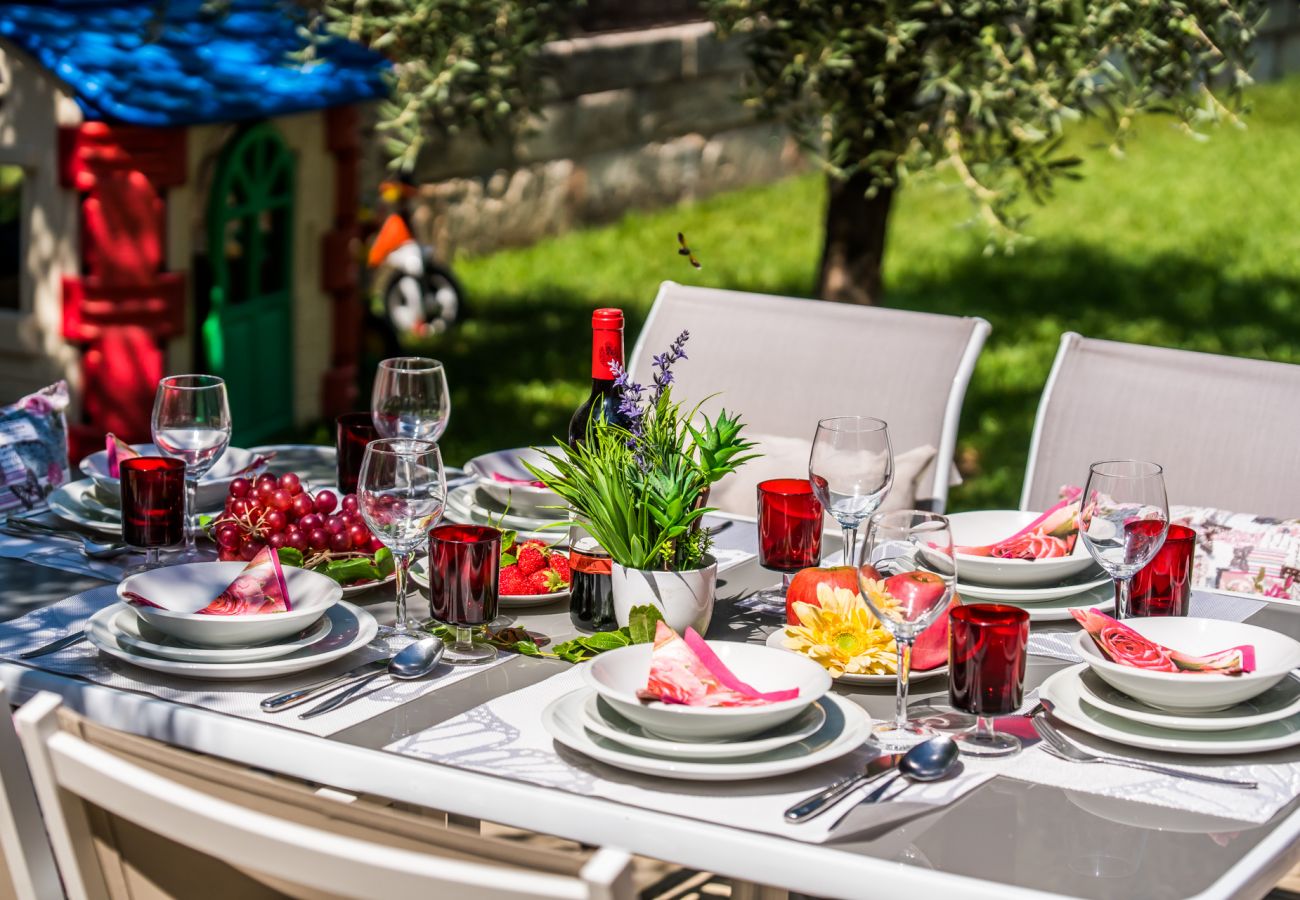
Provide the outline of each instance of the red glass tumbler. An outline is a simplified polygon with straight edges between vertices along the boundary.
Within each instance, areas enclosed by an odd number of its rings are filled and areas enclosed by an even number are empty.
[[[1189,610],[1192,570],[1197,532],[1185,526],[1169,525],[1163,545],[1149,563],[1134,575],[1131,582],[1129,600],[1129,615],[1137,617],[1154,616],[1187,616]]]
[[[435,527],[430,533],[429,566],[429,587],[431,611],[435,619],[455,628],[455,641],[446,651],[443,661],[456,665],[472,665],[485,663],[496,657],[496,649],[487,643],[474,643],[474,634],[497,616],[501,532],[494,527],[448,524]]]
[[[1014,712],[1023,701],[1023,683],[1026,670],[1029,615],[1024,609],[1002,604],[973,604],[954,607],[949,614],[949,701],[954,708],[978,717],[974,728],[956,737],[963,753],[979,756],[1003,756],[1017,753],[1022,746],[1017,738],[994,730],[993,717]]]
[[[783,586],[787,588],[794,575],[803,568],[817,566],[821,558],[823,510],[808,479],[783,478],[764,481],[757,485],[759,560],[763,567],[783,573]]]
[[[159,548],[181,543],[185,537],[185,463],[180,459],[143,456],[122,461],[120,465],[120,485],[122,538],[128,545],[145,551],[145,562],[135,570],[142,571],[159,567]]]
[[[337,485],[341,494],[352,494],[356,492],[361,467],[368,444],[380,437],[369,412],[354,412],[337,416],[336,423]]]

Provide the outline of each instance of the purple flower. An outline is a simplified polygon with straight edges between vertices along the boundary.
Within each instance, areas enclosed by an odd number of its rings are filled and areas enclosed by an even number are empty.
[[[683,330],[670,346],[668,351],[657,355],[653,358],[654,378],[654,389],[649,400],[652,405],[657,404],[664,392],[673,381],[671,366],[676,362],[687,357],[684,351],[684,346],[689,338],[689,331]]]
[[[615,375],[614,386],[619,396],[618,412],[628,419],[628,429],[635,439],[643,434],[643,421],[645,413],[642,404],[643,386],[631,381],[629,373],[618,363],[610,361],[610,372]]]

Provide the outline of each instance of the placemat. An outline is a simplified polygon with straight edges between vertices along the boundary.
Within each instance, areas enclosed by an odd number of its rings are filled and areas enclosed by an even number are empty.
[[[151,672],[105,656],[85,642],[49,655],[29,660],[16,659],[20,653],[43,645],[77,630],[98,610],[117,601],[114,585],[89,590],[0,625],[0,658],[20,665],[74,677],[114,688],[148,694],[162,699],[321,736],[330,735],[492,667],[510,658],[506,653],[490,664],[468,668],[441,665],[425,680],[396,682],[386,678],[348,705],[306,721],[297,716],[318,700],[275,714],[263,712],[258,705],[265,698],[311,684],[390,654],[382,643],[373,642],[340,659],[310,671],[275,679],[223,682],[194,680]]]

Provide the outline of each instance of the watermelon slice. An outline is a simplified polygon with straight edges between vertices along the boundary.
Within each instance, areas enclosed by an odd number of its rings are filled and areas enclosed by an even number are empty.
[[[205,608],[199,610],[199,614],[224,616],[287,612],[291,609],[286,582],[277,553],[268,546],[260,550],[227,588]]]
[[[666,703],[690,706],[725,707],[755,706],[795,699],[799,694],[799,688],[773,692],[761,692],[737,678],[693,629],[688,627],[683,638],[661,620],[657,624],[647,687],[637,693],[643,701],[656,700]]]
[[[106,433],[106,444],[107,468],[109,477],[120,478],[120,463],[125,460],[138,457],[142,455],[125,442],[112,433]]]

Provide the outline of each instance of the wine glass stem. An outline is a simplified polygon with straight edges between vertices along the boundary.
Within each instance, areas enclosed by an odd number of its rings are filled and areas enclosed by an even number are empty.
[[[409,568],[414,554],[408,552],[401,554],[394,554],[396,561],[395,571],[396,613],[395,629],[399,631],[404,631],[408,628],[407,597],[409,577]]]
[[[843,565],[850,566],[857,566],[856,553],[856,539],[858,526],[856,524],[851,526],[843,524]]]
[[[160,567],[159,552],[159,548],[155,546],[146,547],[145,556],[145,567],[151,569]]]
[[[1125,579],[1117,578],[1115,582],[1116,598],[1116,618],[1122,620],[1131,617],[1131,579]]]
[[[977,716],[976,729],[976,739],[983,742],[992,742],[995,734],[994,722],[992,717],[984,716]]]
[[[910,660],[912,645],[911,640],[896,639],[897,657],[897,681],[895,727],[900,730],[905,729],[907,724],[907,707],[909,686]]]
[[[455,641],[454,645],[457,650],[467,651],[473,649],[473,643],[474,629],[469,626],[455,625]]]
[[[196,553],[196,531],[193,521],[194,510],[196,505],[197,479],[185,478],[184,516],[184,528],[186,548],[186,553],[192,555]]]
[[[797,573],[785,572],[782,577],[782,586],[783,592],[788,592],[790,586],[794,578]]]

